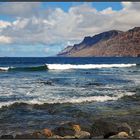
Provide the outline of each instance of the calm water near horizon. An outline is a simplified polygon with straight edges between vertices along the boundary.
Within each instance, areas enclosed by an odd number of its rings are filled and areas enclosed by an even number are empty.
[[[69,121],[88,122],[97,117],[122,117],[129,116],[138,118],[134,121],[139,121],[140,119],[140,57],[135,58],[105,57],[75,58],[51,57],[33,58],[1,57],[0,60],[0,134],[4,134],[6,133],[11,134],[42,129],[46,127],[54,127],[63,122]]]

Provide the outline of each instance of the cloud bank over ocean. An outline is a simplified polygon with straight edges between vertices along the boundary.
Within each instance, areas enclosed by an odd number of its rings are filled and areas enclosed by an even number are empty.
[[[54,55],[63,48],[69,44],[73,44],[78,42],[86,36],[92,36],[101,32],[114,29],[119,30],[125,31],[129,29],[134,27],[139,26],[140,20],[140,2],[121,2],[122,7],[120,10],[116,10],[111,7],[107,7],[102,10],[98,10],[96,6],[94,8],[94,1],[92,5],[89,3],[81,3],[77,5],[70,6],[67,11],[60,7],[51,8],[42,8],[43,3],[39,2],[24,2],[20,3],[16,2],[11,3],[1,3],[0,6],[0,49],[1,51],[0,56],[5,55],[9,52],[12,52],[11,55],[19,54],[20,55],[27,56],[31,54],[36,55],[40,55],[45,56]]]

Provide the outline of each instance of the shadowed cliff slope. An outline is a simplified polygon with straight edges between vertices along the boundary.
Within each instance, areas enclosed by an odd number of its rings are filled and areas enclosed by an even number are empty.
[[[129,30],[125,32],[120,31],[116,30],[113,30],[106,32],[101,33],[96,35],[92,37],[85,37],[83,41],[81,43],[66,47],[65,49],[58,54],[58,56],[68,56],[79,57],[83,57],[102,56],[115,56],[119,57],[124,56],[131,56],[135,57],[140,56],[140,27],[136,27],[134,28]]]

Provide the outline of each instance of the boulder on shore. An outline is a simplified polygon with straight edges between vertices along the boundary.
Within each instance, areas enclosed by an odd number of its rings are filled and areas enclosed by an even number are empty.
[[[2,135],[0,138],[3,139],[13,139],[14,138],[13,135]]]
[[[90,132],[92,137],[101,136],[105,136],[110,134],[108,133],[117,134],[118,133],[117,124],[112,122],[108,122],[103,120],[97,120],[92,124],[91,128],[91,132]]]
[[[22,139],[26,138],[26,139],[39,138],[34,135],[29,133],[30,134],[19,134],[21,135],[18,134],[14,137],[17,139]]]
[[[130,136],[125,132],[120,132],[116,135],[111,136],[108,138],[117,138],[115,139],[120,138],[122,138],[120,139],[125,138],[130,138]]]
[[[80,126],[76,124],[70,122],[68,123],[67,123],[55,128],[53,131],[54,134],[56,135],[63,136],[61,137],[66,136],[74,136],[76,133],[77,132],[81,130]]]
[[[123,123],[119,125],[118,128],[118,132],[122,132],[123,131],[129,134],[130,135],[132,135],[133,131],[132,133],[132,129],[127,123]]]
[[[136,130],[134,132],[134,138],[140,138],[140,129]]]
[[[90,133],[85,131],[78,131],[77,133],[76,131],[75,138],[86,139],[90,138]]]
[[[112,121],[99,119],[100,120],[97,120],[92,124],[91,129],[91,136],[93,137],[100,136],[104,136],[104,138],[110,138],[108,137],[116,135],[120,132],[125,132],[130,136],[132,137],[133,136],[133,132],[131,127],[127,123],[115,122]]]
[[[45,128],[42,133],[44,136],[49,137],[53,136],[53,134],[51,130],[47,128]]]

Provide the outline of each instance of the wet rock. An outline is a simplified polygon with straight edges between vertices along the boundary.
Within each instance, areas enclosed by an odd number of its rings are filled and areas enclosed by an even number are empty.
[[[26,138],[29,139],[27,138],[31,139],[42,138],[47,138],[43,135],[42,134],[40,131],[35,131],[35,132],[27,134],[19,134],[21,135],[17,134],[15,137],[15,138],[20,139]]]
[[[49,137],[53,136],[53,134],[51,130],[47,128],[45,128],[42,133],[44,136]]]
[[[0,138],[3,139],[12,139],[15,138],[11,135],[2,135]]]
[[[33,134],[33,137],[38,138],[47,138],[39,131],[35,131],[37,132],[33,132],[32,136]]]
[[[95,82],[96,83],[89,83],[85,85],[87,86],[101,86],[102,84],[103,83],[99,83]]]
[[[96,120],[92,125],[91,128],[91,132],[90,132],[92,137],[99,136],[105,136],[110,134],[108,133],[112,133],[117,134],[118,130],[117,129],[117,124],[110,121],[109,122],[102,120],[98,119],[100,120]]]
[[[74,136],[75,135],[77,131],[81,130],[80,127],[81,126],[75,125],[76,124],[69,122],[71,123],[64,124],[59,127],[55,128],[53,131],[55,135],[59,135],[63,137],[64,136]]]
[[[78,125],[74,125],[72,126],[75,131],[77,132],[81,131],[81,127]]]
[[[75,131],[69,128],[59,127],[55,129],[54,132],[56,135],[64,136],[69,135],[73,135],[71,136],[75,135]]]
[[[54,84],[53,83],[52,81],[46,81],[45,84],[50,85]]]
[[[132,128],[126,123],[122,123],[122,124],[118,126],[118,132],[123,132],[121,131],[128,133],[130,135],[132,135]]]
[[[140,129],[139,129],[135,131],[134,132],[134,138],[140,138]]]
[[[65,136],[62,138],[67,139],[75,139],[75,136]]]
[[[53,82],[49,80],[48,81],[44,81],[40,80],[39,83],[47,85],[51,85],[49,86],[53,85]]]
[[[91,137],[91,139],[103,139],[105,137],[103,136],[97,136],[95,137]]]
[[[103,84],[101,83],[94,83],[95,86],[101,86]]]
[[[85,139],[88,138],[86,139],[90,138],[90,133],[85,131],[78,131],[77,133],[76,131],[75,138]]]
[[[111,136],[108,138],[130,138],[130,136],[125,132],[120,132],[116,135]]]
[[[106,139],[112,136],[117,134],[117,132],[110,132],[104,135],[105,140]]]
[[[47,138],[52,139],[60,139],[64,138],[58,135],[54,135],[50,137]]]
[[[18,134],[14,137],[17,139],[21,139],[25,138],[28,139],[37,138],[35,135],[31,134],[24,134],[18,135]]]
[[[119,131],[118,136],[123,137],[129,137],[128,133],[121,131],[123,132],[120,132]]]

